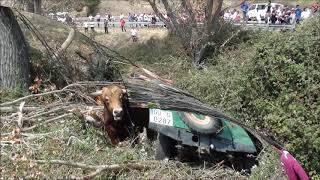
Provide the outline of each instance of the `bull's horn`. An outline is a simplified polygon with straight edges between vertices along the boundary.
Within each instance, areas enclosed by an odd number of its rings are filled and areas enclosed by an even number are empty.
[[[98,96],[102,95],[102,90],[98,91],[97,91],[93,93],[91,93],[91,96]]]
[[[123,94],[127,93],[127,90],[126,89],[122,89],[122,93],[125,93]]]

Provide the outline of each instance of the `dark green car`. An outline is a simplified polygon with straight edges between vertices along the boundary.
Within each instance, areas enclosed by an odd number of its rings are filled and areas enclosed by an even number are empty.
[[[147,82],[139,80],[131,80],[127,84],[129,100],[129,106],[133,108],[144,109],[149,119],[149,128],[159,133],[157,141],[156,154],[156,159],[175,158],[184,161],[199,159],[204,159],[208,161],[220,162],[223,161],[231,166],[240,170],[249,170],[256,162],[256,157],[260,152],[266,143],[256,131],[246,126],[240,122],[203,103],[191,95],[173,87],[157,82]]]
[[[255,158],[261,149],[261,143],[245,129],[238,125],[229,121],[228,119],[203,115],[198,113],[192,113],[180,111],[153,109],[149,109],[149,128],[158,132],[159,133],[156,150],[156,159],[161,159],[179,157],[180,160],[184,160],[200,158],[218,162],[223,160],[232,165],[240,170],[249,170],[256,162]]]

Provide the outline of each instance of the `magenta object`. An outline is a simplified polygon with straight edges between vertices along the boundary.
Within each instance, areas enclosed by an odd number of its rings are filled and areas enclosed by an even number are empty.
[[[299,163],[288,151],[282,150],[281,151],[281,158],[280,156],[281,163],[283,166],[285,170],[289,180],[309,180],[309,178],[307,174],[304,170],[302,166]]]

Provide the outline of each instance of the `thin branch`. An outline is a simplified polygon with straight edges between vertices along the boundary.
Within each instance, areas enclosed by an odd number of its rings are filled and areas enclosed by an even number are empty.
[[[21,128],[23,124],[23,115],[22,110],[24,106],[25,102],[24,100],[22,103],[21,101],[17,114],[18,112],[18,117],[17,124],[18,122],[18,127]]]
[[[232,39],[238,34],[240,34],[238,33],[242,30],[240,28],[237,32],[236,30],[236,33],[232,34],[220,47],[221,49],[223,47]]]
[[[10,113],[15,112],[19,110],[19,107],[13,106],[7,106],[5,107],[0,107],[0,112],[5,113]],[[22,108],[22,112],[27,112],[34,111],[38,109],[40,109],[40,107],[33,107],[29,106],[31,107],[24,107]]]
[[[56,90],[43,93],[37,94],[33,94],[26,96],[23,97],[10,102],[7,102],[0,104],[0,106],[6,106],[17,103],[26,99],[31,98],[47,95],[53,94],[56,93],[61,93],[67,91],[73,91],[67,88],[69,88],[75,86],[82,86],[76,83],[73,84],[71,84],[67,86],[60,90]]]
[[[59,119],[61,119],[65,117],[72,116],[73,114],[74,113],[70,113],[66,114],[59,116],[56,117],[43,122],[37,124],[30,127],[24,128],[20,131],[26,131],[31,130],[40,126],[47,123],[58,120]]]
[[[67,38],[61,46],[56,53],[57,55],[58,56],[69,47],[73,40],[75,36],[76,32],[74,28],[71,28],[71,29]]]

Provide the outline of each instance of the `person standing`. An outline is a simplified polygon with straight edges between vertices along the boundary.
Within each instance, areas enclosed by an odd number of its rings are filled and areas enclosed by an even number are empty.
[[[133,42],[137,42],[137,29],[134,27],[132,27],[131,31],[131,35]]]
[[[132,24],[133,20],[133,16],[130,12],[128,15],[129,27],[132,27],[133,22]]]
[[[300,5],[296,5],[295,14],[295,19],[297,24],[299,24],[301,20],[302,15],[302,11],[299,6]]]
[[[124,18],[124,14],[122,12],[120,15],[120,20]]]
[[[96,17],[97,24],[99,29],[100,20],[101,22],[101,17],[99,13],[97,13],[95,19]]]
[[[105,18],[103,22],[104,28],[104,32],[105,34],[109,34],[108,28],[109,24],[107,17],[106,20]]]
[[[120,20],[120,24],[122,32],[124,32],[125,31],[126,33],[125,24],[125,20],[123,18]]]
[[[93,21],[94,19],[92,15],[90,13],[89,20],[89,21]]]
[[[272,0],[269,0],[267,7],[266,15],[265,16],[265,22],[268,23],[270,19],[272,6],[271,1]]]
[[[88,33],[88,28],[89,24],[88,26],[88,21],[85,21],[84,24],[85,34]]]
[[[108,20],[106,17],[104,20],[104,28],[105,34],[108,34]]]
[[[270,20],[271,22],[271,24],[275,24],[278,18],[277,17],[276,11],[274,9],[271,14]]]
[[[249,9],[249,3],[245,0],[244,0],[240,7],[243,14],[243,19],[246,23],[248,21],[247,14],[247,13]]]
[[[91,21],[90,24],[90,28],[92,32],[94,32],[94,28],[95,26],[94,21]]]

